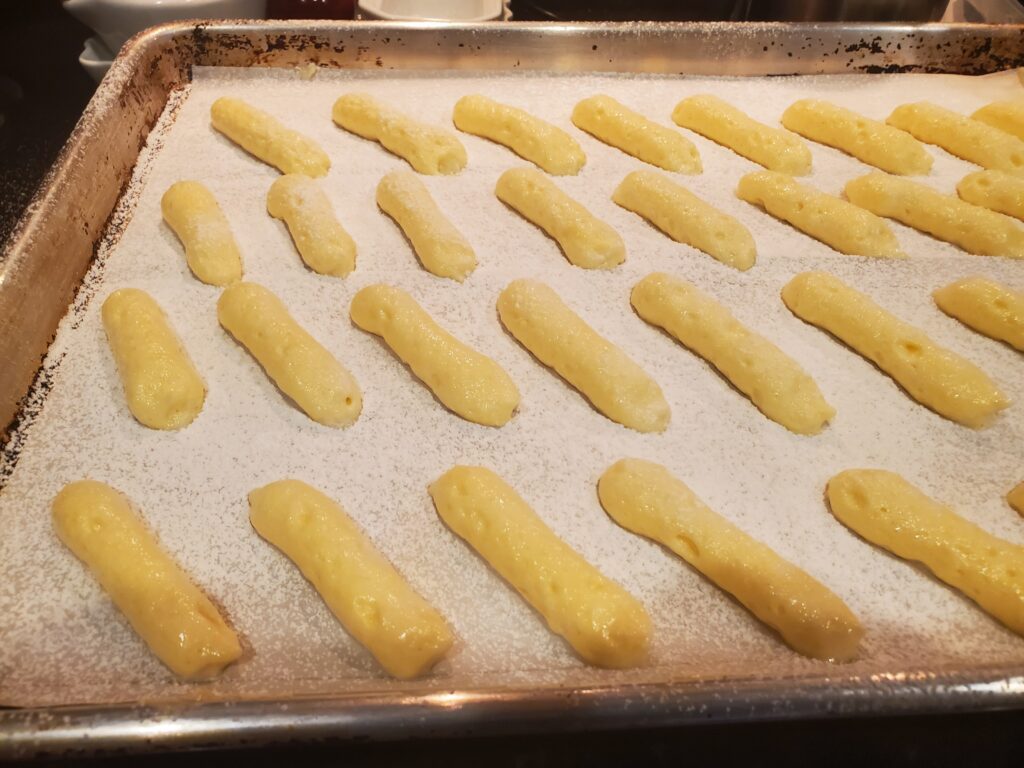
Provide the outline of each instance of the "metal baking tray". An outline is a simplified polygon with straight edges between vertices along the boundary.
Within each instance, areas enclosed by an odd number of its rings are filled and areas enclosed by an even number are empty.
[[[172,93],[190,80],[192,66],[293,67],[309,64],[333,68],[523,70],[719,75],[772,75],[906,72],[984,74],[1024,65],[1024,26],[780,24],[497,24],[454,26],[432,23],[178,23],[150,29],[126,44],[0,257],[0,423],[5,441],[13,433],[46,350],[99,246],[116,240],[124,224],[114,212],[144,143]],[[860,677],[834,668],[830,675],[784,679],[736,679],[544,689],[488,688],[355,694],[282,700],[0,710],[0,757],[238,745],[321,738],[386,738],[544,730],[643,727],[714,721],[759,720],[842,715],[916,713],[1024,707],[1024,668],[978,667],[948,672],[902,669]]]

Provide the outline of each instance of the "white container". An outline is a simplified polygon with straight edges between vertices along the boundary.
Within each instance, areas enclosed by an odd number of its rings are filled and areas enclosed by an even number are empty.
[[[221,18],[230,19],[261,18],[265,16],[266,0],[64,0],[63,5],[67,11],[95,31],[107,48],[116,53],[127,40],[138,32],[151,26],[173,20],[195,18]]]
[[[503,0],[357,0],[357,18],[396,21],[406,21],[421,20],[470,23],[498,20],[503,18],[505,10]]]
[[[90,37],[85,41],[83,50],[79,57],[80,64],[93,80],[98,83],[105,75],[111,66],[114,55],[98,37]]]

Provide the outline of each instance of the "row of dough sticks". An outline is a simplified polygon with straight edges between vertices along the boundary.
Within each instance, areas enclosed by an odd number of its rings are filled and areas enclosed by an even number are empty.
[[[662,544],[735,598],[800,654],[836,662],[856,659],[864,628],[843,600],[822,583],[707,507],[685,484],[660,465],[640,459],[622,459],[606,470],[598,482],[598,497],[606,513],[623,528]],[[653,627],[644,605],[558,537],[520,495],[497,474],[484,467],[456,466],[428,486],[435,508],[448,528],[468,543],[528,602],[586,663],[621,669],[644,664]],[[299,480],[280,480],[249,493],[250,521],[257,533],[295,563],[348,632],[371,652],[386,672],[403,679],[425,674],[449,652],[455,638],[445,618],[414,590],[339,504],[317,489]],[[155,655],[179,677],[189,680],[212,679],[243,655],[240,640],[218,610],[159,543],[125,496],[106,484],[85,479],[65,486],[52,503],[57,536],[83,561]],[[1024,548],[993,536],[928,496],[896,473],[856,468],[829,479],[825,493],[831,514],[859,536],[905,559],[923,563],[937,578],[958,589],[1016,633],[1024,635]],[[1014,491],[1014,504],[1024,502],[1024,483]]]
[[[987,426],[1011,402],[983,371],[829,273],[807,272],[796,275],[782,290],[783,303],[798,317],[828,332],[888,373],[911,397],[950,420],[975,428]],[[767,417],[799,435],[820,432],[835,413],[810,375],[774,343],[737,320],[727,307],[685,280],[663,273],[652,273],[638,282],[631,293],[631,305],[644,321],[665,331],[717,369]],[[522,279],[511,281],[495,302],[501,324],[539,361],[557,373],[609,419],[641,432],[664,432],[672,412],[659,384],[620,347],[597,332],[551,288],[541,281]],[[349,315],[356,326],[380,337],[449,410],[468,421],[497,428],[510,421],[520,404],[520,391],[500,364],[449,334],[406,290],[376,283],[359,290],[351,302]],[[283,393],[291,398],[310,418],[329,427],[352,425],[362,412],[362,388],[342,363],[295,320],[283,302],[266,287],[243,281],[225,288],[216,306],[220,324],[250,352]],[[114,292],[103,302],[102,319],[131,412],[139,422],[154,429],[177,429],[189,425],[202,410],[207,387],[159,304],[141,289],[125,288]],[[976,330],[1024,350],[1024,297],[983,278],[964,278],[934,292],[938,307]]]

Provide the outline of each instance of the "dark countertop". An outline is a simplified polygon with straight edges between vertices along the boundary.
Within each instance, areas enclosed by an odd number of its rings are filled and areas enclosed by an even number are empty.
[[[646,731],[382,743],[345,742],[266,749],[244,753],[210,753],[149,757],[145,762],[152,768],[176,765],[222,764],[237,756],[249,765],[281,763],[367,765],[479,766],[537,768],[552,766],[628,766],[729,765],[742,763],[746,767],[828,762],[871,764],[1020,766],[1024,765],[1024,711],[961,715],[702,726]],[[92,93],[93,85],[76,60],[89,31],[61,11],[59,0],[0,0],[0,28],[5,34],[0,63],[0,242],[6,237],[66,139]],[[134,765],[137,759],[123,758],[101,761],[105,765]],[[543,18],[542,14],[523,7],[518,18]]]

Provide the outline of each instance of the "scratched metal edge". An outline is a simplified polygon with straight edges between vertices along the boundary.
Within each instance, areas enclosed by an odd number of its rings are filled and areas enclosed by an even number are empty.
[[[34,416],[22,407],[51,377],[59,361],[44,369],[40,362],[64,313],[84,304],[80,282],[102,242],[115,242],[131,214],[113,218],[141,148],[172,91],[189,81],[192,65],[291,67],[310,63],[333,68],[524,70],[720,75],[775,75],[908,72],[982,74],[1024,65],[1024,26],[782,23],[510,23],[462,25],[430,24],[269,22],[177,22],[142,32],[126,44],[0,255],[0,358],[11,362],[0,374],[0,425],[9,423],[0,463],[13,470],[19,436],[29,429]],[[1024,668],[898,671],[867,677],[844,676],[839,666],[831,676],[780,680],[729,680],[541,690],[488,688],[254,701],[87,706],[0,710],[0,758],[108,753],[136,753],[155,749],[208,748],[329,739],[366,738],[376,739],[662,726],[711,722],[945,712],[1024,707]],[[36,282],[29,287],[48,312],[25,312],[25,276],[41,265],[60,267],[64,292]],[[103,140],[114,133],[122,139],[113,158]],[[16,346],[23,337],[34,338],[34,346]]]

